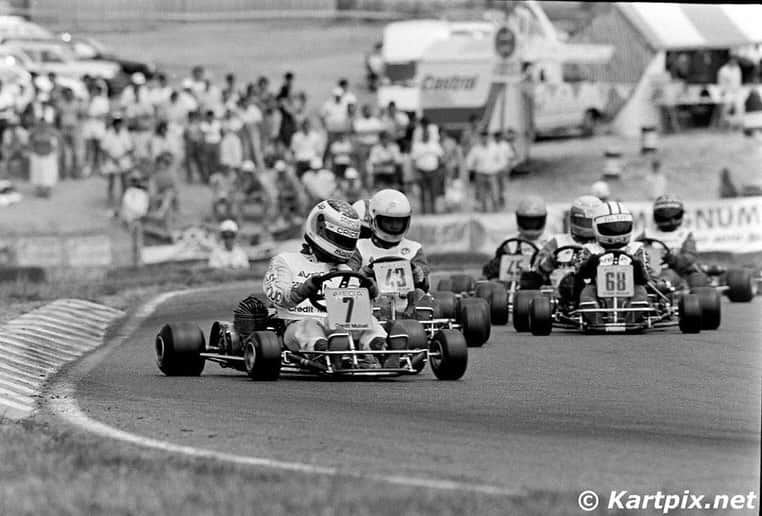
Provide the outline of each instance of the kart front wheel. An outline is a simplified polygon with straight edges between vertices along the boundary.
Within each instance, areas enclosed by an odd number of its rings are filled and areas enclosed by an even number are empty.
[[[693,289],[693,293],[698,297],[701,310],[702,330],[715,330],[720,326],[721,318],[721,301],[719,293],[714,287],[698,287]]]
[[[549,297],[541,295],[537,295],[530,303],[529,312],[529,325],[531,333],[536,336],[546,336],[550,334],[552,330],[552,310],[551,301]]]
[[[480,347],[489,340],[491,329],[489,306],[485,300],[480,298],[466,298],[461,300],[461,321],[463,334],[469,347]]]
[[[200,376],[204,368],[205,359],[199,355],[205,351],[205,340],[202,330],[194,323],[177,323],[175,324],[165,324],[157,335],[155,341],[155,349],[157,364],[160,370],[167,376]]]
[[[751,302],[755,296],[754,282],[751,271],[747,269],[732,269],[727,271],[726,281],[728,286],[727,295],[731,302]]]
[[[678,305],[679,328],[684,333],[700,333],[702,326],[702,311],[700,301],[698,296],[694,294],[685,294],[680,297]]]
[[[440,291],[442,290],[431,293],[436,301],[438,306],[439,317],[449,319],[456,319],[458,311],[458,299],[454,293],[450,291]]]
[[[512,318],[514,329],[518,332],[526,332],[530,331],[529,322],[529,310],[532,299],[541,293],[537,290],[519,290],[514,293]]]
[[[449,278],[444,278],[440,280],[439,280],[437,284],[437,291],[446,292],[452,292],[453,288],[452,287],[452,280]]]
[[[484,282],[476,285],[475,296],[485,299],[488,303],[490,307],[491,324],[495,325],[505,325],[508,321],[508,294],[504,284],[497,282]]]
[[[462,334],[455,330],[444,329],[436,332],[430,343],[429,348],[430,353],[429,360],[434,375],[440,380],[456,380],[461,378],[466,371],[468,360],[468,352],[466,340]]]
[[[467,274],[455,274],[451,276],[452,287],[452,291],[456,293],[469,292],[473,291],[475,287],[475,281],[473,277]]]
[[[252,380],[267,381],[272,381],[277,380],[280,374],[281,358],[281,347],[280,340],[274,332],[266,331],[256,331],[247,339],[244,345],[244,363],[247,374]]]

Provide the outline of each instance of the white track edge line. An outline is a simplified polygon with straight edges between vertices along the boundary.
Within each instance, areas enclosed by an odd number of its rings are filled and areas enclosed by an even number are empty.
[[[105,351],[100,357],[97,353],[86,356],[91,361],[81,360],[66,374],[55,377],[49,388],[45,403],[53,414],[74,426],[100,436],[166,452],[182,454],[190,457],[211,459],[235,464],[311,474],[346,477],[369,480],[409,487],[417,487],[448,491],[458,491],[501,496],[522,496],[523,491],[488,484],[472,483],[441,479],[400,475],[367,474],[341,470],[335,468],[296,462],[288,462],[258,457],[234,455],[191,446],[187,446],[149,438],[121,430],[89,417],[81,409],[76,400],[76,383],[99,363],[106,355]],[[142,305],[125,324],[111,345],[103,346],[99,349],[115,347],[126,340],[162,304],[179,295],[197,293],[219,289],[219,287],[207,287],[163,293],[151,299]]]

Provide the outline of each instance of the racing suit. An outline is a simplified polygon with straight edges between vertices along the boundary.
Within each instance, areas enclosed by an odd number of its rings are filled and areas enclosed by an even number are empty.
[[[532,270],[522,274],[521,284],[522,288],[540,289],[543,284],[550,284],[551,274],[559,267],[554,254],[557,249],[567,246],[581,246],[585,243],[590,242],[578,242],[570,233],[561,233],[554,236],[548,240],[538,253]],[[574,286],[573,273],[569,272],[560,281],[558,285],[559,295],[562,302],[570,303],[574,298]],[[581,253],[577,253],[574,258],[576,260],[570,265],[575,268],[579,263]]]
[[[663,231],[656,228],[648,228],[643,231],[641,237],[656,239],[662,241],[671,251],[664,263],[667,267],[659,269],[654,263],[651,267],[658,279],[668,281],[674,285],[681,283],[681,279],[685,279],[690,287],[709,285],[708,277],[697,267],[697,252],[695,240],[692,234],[688,229],[680,227],[672,231]]]
[[[609,251],[596,242],[592,242],[584,245],[574,276],[574,292],[579,294],[579,308],[589,308],[598,306],[598,301],[595,284],[595,277],[601,256]],[[647,268],[648,258],[642,243],[637,241],[628,243],[624,247],[617,249],[628,254],[632,259],[633,270],[634,294],[631,300],[632,306],[643,305],[647,303],[647,292],[645,287],[649,280],[649,273]],[[589,284],[585,284],[585,280],[589,280]]]
[[[264,291],[267,298],[275,306],[278,316],[288,322],[283,337],[285,346],[293,350],[314,350],[316,342],[325,339],[328,332],[326,313],[317,309],[301,292],[299,286],[311,277],[325,274],[332,271],[352,270],[346,265],[338,265],[319,261],[306,245],[299,253],[281,253],[272,258],[263,283]],[[353,333],[359,342],[360,349],[370,349],[372,341],[376,339],[386,339],[386,332],[375,318],[371,316],[371,328]]]
[[[534,249],[525,244],[512,243],[505,246],[498,246],[495,252],[495,256],[483,266],[482,273],[485,278],[489,280],[498,279],[501,259],[504,254],[527,254],[531,255]],[[548,235],[544,233],[535,239],[528,239],[519,233],[515,238],[520,238],[526,240],[535,244],[538,248],[542,248],[548,239]],[[533,288],[530,286],[524,287],[522,283],[522,288]]]

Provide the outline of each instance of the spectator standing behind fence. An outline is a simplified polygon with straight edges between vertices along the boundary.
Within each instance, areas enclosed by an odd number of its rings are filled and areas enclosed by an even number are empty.
[[[422,213],[435,213],[435,199],[442,191],[440,167],[443,156],[443,150],[439,142],[433,139],[427,126],[422,132],[421,139],[412,143],[411,157],[413,164],[420,193],[421,209]]]
[[[203,136],[202,167],[202,182],[208,183],[210,176],[216,172],[219,165],[220,144],[222,139],[222,129],[220,121],[216,118],[213,110],[208,110],[205,114],[204,118],[200,125],[200,129]]]
[[[175,160],[177,156],[174,149],[174,144],[169,136],[168,123],[163,120],[159,120],[156,124],[154,132],[149,142],[149,150],[148,157],[151,161],[155,161],[160,154],[164,153],[169,153]]]
[[[330,165],[333,171],[339,178],[343,178],[347,169],[353,166],[353,157],[354,153],[353,144],[347,132],[343,132],[331,145],[328,153]]]
[[[139,73],[134,73],[132,79],[132,95],[126,93],[131,90],[125,90],[126,100],[123,100],[123,105],[127,122],[127,127],[130,131],[132,135],[134,148],[134,153],[137,158],[149,158],[148,144],[152,134],[154,115],[154,108],[149,99],[145,87],[145,77]]]
[[[293,134],[290,144],[290,149],[292,153],[295,164],[296,173],[299,178],[310,168],[311,161],[316,158],[322,158],[323,154],[323,138],[317,131],[313,129],[309,119],[305,119],[302,123],[299,131]]]
[[[80,173],[80,168],[79,150],[81,147],[81,120],[83,113],[83,109],[80,101],[75,98],[70,88],[63,88],[62,97],[58,104],[57,117],[57,125],[61,135],[62,141],[62,146],[59,165],[61,179],[73,179],[78,177]]]
[[[220,164],[222,169],[236,174],[240,171],[244,157],[242,144],[234,123],[231,118],[228,118],[223,126],[223,137],[220,146]]]
[[[466,167],[473,175],[476,193],[476,200],[481,210],[485,212],[497,210],[499,199],[499,191],[498,176],[501,164],[501,158],[499,149],[487,131],[483,131],[478,142],[471,149],[466,158]]]
[[[245,269],[249,268],[248,258],[244,250],[236,244],[236,240],[238,232],[238,224],[234,221],[229,219],[224,221],[220,224],[219,231],[222,244],[215,246],[210,255],[208,263],[209,267],[217,269]]]
[[[204,172],[203,154],[204,140],[204,134],[201,128],[201,117],[197,110],[193,110],[188,113],[188,121],[184,131],[185,157],[186,174],[188,184],[193,183],[194,179],[194,175],[198,175],[199,180],[203,182]]]
[[[356,144],[356,159],[360,173],[363,174],[364,184],[370,184],[370,180],[367,163],[371,149],[375,145],[379,142],[379,136],[383,129],[383,126],[380,119],[374,115],[370,105],[364,104],[361,109],[361,116],[357,117],[353,122],[353,131]]]
[[[651,164],[651,173],[645,177],[647,195],[649,200],[653,201],[667,193],[668,181],[666,176],[661,168],[661,164],[659,160],[653,160]]]
[[[112,120],[101,142],[101,147],[104,157],[104,162],[102,168],[103,173],[107,178],[107,199],[110,206],[114,204],[114,183],[118,177],[120,184],[120,193],[124,192],[126,184],[126,174],[133,168],[133,144],[132,139],[124,124],[123,119],[119,113],[112,115]]]
[[[732,55],[727,62],[718,70],[717,81],[722,99],[723,104],[722,115],[723,123],[733,125],[734,121],[741,119],[743,108],[743,99],[741,93],[742,77],[742,73],[736,57]]]
[[[38,119],[32,128],[29,135],[30,157],[30,183],[35,187],[36,195],[49,198],[53,187],[57,184],[59,171],[58,155],[60,136],[53,125],[55,114],[51,106],[45,106],[42,111],[42,115]]]
[[[507,182],[517,161],[517,154],[514,145],[515,134],[512,129],[507,129],[505,133],[499,132],[495,133],[496,144],[498,148],[500,167],[498,178],[499,208],[505,208],[505,193]]]
[[[410,122],[409,117],[403,112],[398,110],[395,103],[393,101],[388,104],[381,117],[381,121],[385,131],[389,134],[391,139],[396,142],[400,149],[404,148],[404,141],[407,129]]]
[[[94,82],[91,88],[91,95],[85,110],[86,116],[82,131],[85,144],[85,166],[83,170],[83,175],[87,177],[91,175],[100,173],[100,168],[102,159],[101,152],[101,143],[106,131],[106,122],[110,108],[109,100],[102,86]]]
[[[7,120],[7,126],[2,133],[2,144],[1,148],[3,163],[2,170],[0,170],[0,177],[18,177],[23,175],[23,171],[27,160],[27,152],[29,140],[29,133],[22,125],[18,115],[12,114]]]
[[[372,190],[378,190],[389,188],[400,189],[402,185],[401,169],[402,159],[399,147],[396,142],[392,141],[388,133],[384,131],[379,134],[380,141],[371,148],[368,164],[369,173],[371,180],[370,185]]]
[[[326,148],[329,150],[332,144],[349,131],[349,115],[346,102],[343,99],[343,91],[340,87],[336,87],[332,92],[331,98],[325,101],[320,111],[320,119],[323,127],[326,132]]]

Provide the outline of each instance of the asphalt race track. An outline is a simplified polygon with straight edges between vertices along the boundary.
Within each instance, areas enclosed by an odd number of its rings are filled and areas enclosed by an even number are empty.
[[[197,321],[206,334],[213,319],[230,320],[232,307],[249,292],[242,288],[179,296],[162,305],[134,334],[79,383],[77,393],[82,410],[95,419],[139,435],[231,453],[344,468],[355,473],[403,474],[500,486],[508,489],[599,490],[617,489],[642,490],[665,488],[710,493],[744,493],[759,487],[760,419],[762,372],[760,298],[749,304],[724,304],[721,330],[686,336],[675,330],[634,336],[584,336],[572,333],[555,333],[547,338],[516,334],[511,326],[493,328],[492,340],[482,348],[470,350],[468,371],[461,382],[438,382],[428,368],[417,377],[364,381],[330,381],[289,377],[270,383],[251,382],[245,375],[208,363],[202,378],[170,378],[162,376],[154,362],[153,337],[165,321]]]

